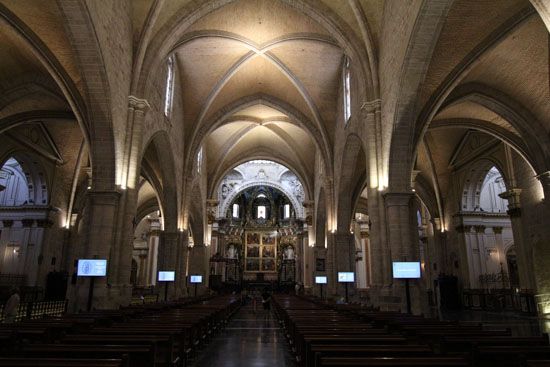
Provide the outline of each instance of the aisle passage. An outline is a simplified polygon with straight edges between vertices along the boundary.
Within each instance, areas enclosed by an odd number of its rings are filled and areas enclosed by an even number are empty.
[[[239,310],[230,322],[224,332],[215,338],[199,356],[193,367],[210,367],[214,366],[227,367],[262,367],[266,366],[282,367],[294,366],[285,339],[277,322],[271,314],[260,309],[254,314],[252,306],[245,306]]]

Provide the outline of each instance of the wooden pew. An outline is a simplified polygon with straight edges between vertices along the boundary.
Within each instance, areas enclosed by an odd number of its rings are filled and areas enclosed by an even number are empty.
[[[384,357],[378,358],[374,357],[370,358],[338,357],[325,357],[320,359],[320,367],[339,366],[337,367],[360,366],[370,366],[374,367],[385,366],[399,367],[420,366],[437,366],[441,367],[452,366],[463,366],[465,367],[470,365],[466,359],[453,357],[421,357],[417,358],[413,357],[409,358],[403,357],[390,358]]]
[[[68,356],[85,359],[89,358],[108,359],[120,359],[124,361],[123,366],[134,367],[149,367],[154,365],[154,355],[151,347],[147,345],[84,345],[62,344],[29,344],[18,347],[16,351],[12,352],[13,356],[43,358],[62,358]]]
[[[351,357],[426,357],[433,356],[433,352],[432,349],[426,346],[416,345],[400,345],[397,349],[395,345],[342,345],[327,344],[323,345],[311,345],[311,352],[313,356],[313,360],[308,360],[306,364],[307,367],[317,367],[321,365],[321,358],[330,357],[338,357],[342,356]]]
[[[86,359],[64,358],[27,358],[23,357],[19,358],[12,358],[0,357],[0,366],[19,367],[97,367],[123,367],[123,360],[119,359]]]

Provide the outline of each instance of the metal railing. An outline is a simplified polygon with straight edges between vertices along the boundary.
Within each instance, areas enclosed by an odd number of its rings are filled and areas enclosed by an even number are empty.
[[[66,313],[68,301],[66,300],[61,300],[57,301],[49,301],[31,302],[21,303],[19,306],[17,315],[14,322],[19,322],[23,320],[33,320],[42,318],[48,316],[52,317],[57,316],[61,316]],[[0,304],[0,322],[4,322],[4,304]]]

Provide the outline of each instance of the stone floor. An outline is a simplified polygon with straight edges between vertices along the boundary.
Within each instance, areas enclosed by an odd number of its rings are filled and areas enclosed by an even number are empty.
[[[216,366],[225,367],[289,367],[294,366],[285,338],[272,314],[263,310],[258,310],[255,314],[252,306],[245,306],[240,309],[230,322],[224,331],[216,337],[212,341],[199,355],[197,359],[191,366],[196,367],[212,367]]]

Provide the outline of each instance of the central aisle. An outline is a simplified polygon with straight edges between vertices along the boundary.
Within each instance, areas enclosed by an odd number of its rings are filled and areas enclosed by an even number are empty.
[[[286,341],[278,324],[270,312],[264,311],[260,304],[256,314],[251,306],[242,307],[229,323],[225,331],[216,337],[200,355],[193,367],[271,367],[284,367],[295,366],[288,351]]]

